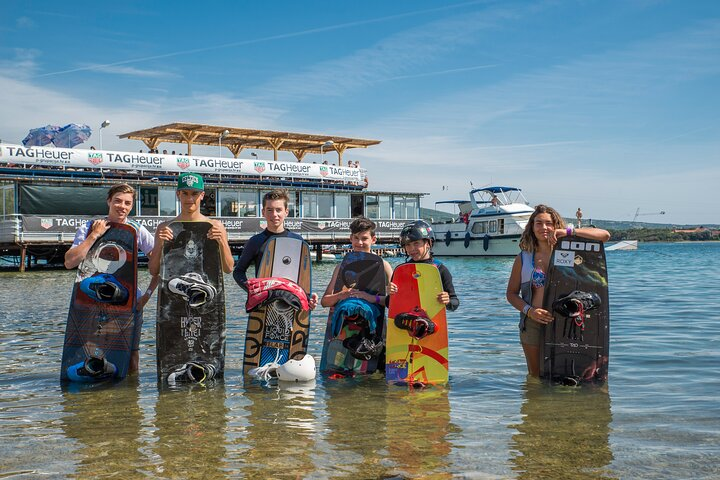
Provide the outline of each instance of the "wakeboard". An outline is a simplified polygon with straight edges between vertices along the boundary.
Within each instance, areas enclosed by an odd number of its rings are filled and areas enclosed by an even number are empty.
[[[388,315],[386,355],[386,379],[388,383],[413,385],[422,384],[446,384],[448,380],[448,332],[445,306],[436,299],[443,290],[441,277],[438,269],[434,264],[420,263],[406,263],[395,268],[392,282],[398,286],[398,293],[391,296]]]
[[[361,333],[363,326],[351,322],[343,321],[339,333],[335,334],[333,326],[333,319],[336,306],[330,309],[327,324],[320,368],[321,372],[346,376],[372,373],[377,370],[380,358],[376,357],[366,360],[355,358],[346,347],[346,340]],[[377,255],[371,253],[350,251],[344,258],[340,266],[332,294],[352,288],[375,295],[385,295],[387,283],[383,259]],[[384,307],[380,307],[380,312],[375,321],[376,327],[373,333],[377,338],[384,338]]]
[[[553,314],[555,320],[544,327],[544,338],[541,350],[542,356],[541,377],[553,382],[568,385],[578,385],[582,383],[602,384],[607,380],[609,353],[609,329],[610,325],[607,269],[603,242],[571,236],[560,240],[552,255],[544,295],[544,308]]]
[[[157,371],[159,382],[171,384],[190,382],[202,382],[223,376],[226,339],[226,330],[223,276],[219,243],[206,237],[213,224],[206,221],[174,221],[168,225],[173,233],[174,239],[164,243],[161,262],[161,281],[158,296],[156,331]]]
[[[274,362],[281,365],[289,359],[301,359],[307,351],[310,323],[310,312],[302,309],[298,309],[283,301],[273,301],[266,305],[261,305],[251,311],[248,320],[244,353],[243,372],[247,376],[251,369],[263,366]],[[301,239],[286,237],[273,237],[266,243],[258,272],[258,278],[280,277],[298,284],[308,296],[311,289],[311,256],[308,244]]]
[[[122,378],[127,375],[133,342],[140,333],[136,306],[137,296],[137,245],[135,228],[129,225],[110,222],[109,230],[94,243],[79,266],[72,293],[66,328],[61,366],[61,381],[93,383],[112,378]]]

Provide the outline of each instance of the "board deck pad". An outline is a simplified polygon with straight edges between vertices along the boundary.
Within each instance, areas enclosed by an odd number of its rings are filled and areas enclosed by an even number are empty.
[[[158,379],[162,382],[168,382],[168,376],[190,362],[207,367],[211,378],[223,377],[226,337],[224,286],[219,242],[206,238],[212,223],[205,221],[174,221],[168,225],[173,232],[174,240],[164,243],[161,264],[161,282],[158,295],[156,334],[157,367]],[[215,291],[212,299],[200,305],[193,306],[181,295],[169,288],[180,279],[194,279],[212,287]],[[207,379],[203,377],[194,380]]]
[[[548,280],[544,291],[544,308],[554,314],[554,321],[545,327],[542,354],[541,377],[554,382],[572,385],[583,383],[603,383],[607,380],[609,353],[609,331],[610,323],[606,258],[602,242],[572,236],[561,239],[553,252],[547,275]],[[599,299],[599,304],[584,312],[584,318],[572,318],[553,310],[553,303],[575,291],[596,294]]]
[[[135,228],[129,225],[110,222],[111,228],[92,245],[87,255],[79,266],[72,293],[66,328],[61,366],[61,381],[97,382],[110,378],[122,378],[127,375],[134,339],[140,334],[136,308],[137,272],[137,245]],[[99,301],[81,290],[81,281],[98,281],[106,278],[126,291],[127,299],[122,303],[110,303]],[[85,366],[86,361],[88,366],[97,375],[92,375]]]
[[[388,383],[407,384],[446,384],[448,380],[448,332],[445,306],[436,299],[443,290],[441,277],[438,269],[434,264],[418,263],[406,263],[395,268],[392,281],[398,286],[398,293],[391,297],[388,316],[386,358],[386,379]],[[395,324],[395,319],[400,313],[417,312],[418,308],[426,313],[435,326],[435,332],[420,339],[413,338],[408,330],[399,328]]]
[[[248,320],[244,354],[243,370],[246,377],[251,369],[275,362],[282,365],[289,359],[301,359],[307,351],[310,323],[310,312],[297,310],[280,302],[273,302],[266,306],[260,306],[250,313]],[[308,295],[311,289],[311,256],[308,244],[300,239],[285,237],[273,237],[265,245],[257,278],[280,277],[296,282]]]
[[[371,253],[350,251],[344,258],[339,267],[338,275],[333,289],[333,293],[352,288],[367,292],[373,295],[385,295],[387,283],[383,259],[377,255]],[[374,372],[378,367],[378,358],[367,361],[354,358],[343,345],[343,341],[350,336],[358,334],[359,330],[345,324],[337,337],[333,337],[332,320],[334,309],[331,308],[328,318],[320,367],[321,372],[347,374],[364,374]],[[384,307],[379,319],[376,319],[376,332],[379,336],[384,337]]]

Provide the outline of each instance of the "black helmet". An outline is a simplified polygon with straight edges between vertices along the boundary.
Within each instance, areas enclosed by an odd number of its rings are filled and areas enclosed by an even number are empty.
[[[431,226],[426,222],[422,220],[419,220],[404,226],[400,234],[400,245],[403,246],[408,243],[413,241],[425,239],[429,240],[431,245],[435,242],[435,236]]]

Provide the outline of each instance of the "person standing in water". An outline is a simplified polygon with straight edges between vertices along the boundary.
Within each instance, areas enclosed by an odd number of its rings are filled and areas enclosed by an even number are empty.
[[[525,356],[529,374],[539,378],[540,370],[540,347],[543,336],[542,327],[553,321],[554,315],[543,307],[544,288],[546,284],[546,277],[553,249],[560,238],[572,235],[603,242],[609,240],[610,234],[605,230],[594,228],[575,228],[566,225],[559,213],[551,207],[544,205],[538,205],[531,216],[521,237],[520,244],[521,253],[515,259],[509,279],[506,292],[507,301],[521,313],[520,327],[520,339]]]
[[[124,183],[112,185],[107,194],[108,214],[105,218],[87,221],[78,228],[72,245],[65,255],[64,264],[67,269],[77,268],[87,256],[93,244],[111,228],[111,223],[127,224],[133,227],[136,231],[138,249],[151,258],[154,242],[152,234],[144,227],[128,217],[135,203],[135,191],[133,187]],[[142,295],[138,291],[137,302],[137,307],[140,314],[137,321],[141,323],[137,331],[141,332],[142,318],[142,310],[157,286],[159,279],[154,275],[147,289]],[[137,335],[131,349],[131,358],[128,372],[132,373],[138,371],[140,335]]]

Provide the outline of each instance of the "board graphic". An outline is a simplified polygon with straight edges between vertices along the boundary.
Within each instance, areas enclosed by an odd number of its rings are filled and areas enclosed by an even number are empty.
[[[161,283],[159,287],[156,330],[157,342],[157,371],[159,381],[171,384],[183,382],[202,382],[223,376],[226,336],[223,274],[218,241],[206,238],[212,224],[208,221],[191,222],[174,221],[168,225],[173,233],[173,240],[164,244],[161,265]]]
[[[438,268],[434,264],[418,263],[406,263],[395,268],[392,281],[398,286],[398,293],[391,297],[388,316],[386,356],[386,379],[389,383],[406,384],[445,384],[448,380],[448,332],[445,306],[436,299],[442,291],[442,282]]]
[[[572,236],[561,239],[552,254],[544,296],[544,308],[554,314],[554,321],[545,327],[542,348],[541,376],[551,381],[568,385],[577,385],[581,383],[602,383],[607,380],[609,351],[609,330],[610,324],[606,259],[602,242]]]
[[[272,301],[269,305],[257,307],[249,314],[245,344],[243,370],[246,377],[251,369],[275,362],[282,365],[289,359],[301,359],[307,351],[310,323],[310,312],[295,308],[283,301]],[[273,237],[266,243],[258,273],[258,278],[280,277],[296,283],[309,295],[311,288],[311,258],[308,244],[300,239],[285,237]]]
[[[127,375],[133,342],[139,333],[136,306],[137,274],[137,245],[135,228],[129,225],[110,222],[109,230],[93,244],[85,258],[79,266],[72,294],[66,328],[61,366],[61,380],[67,381],[91,383],[113,378],[122,378]]]

